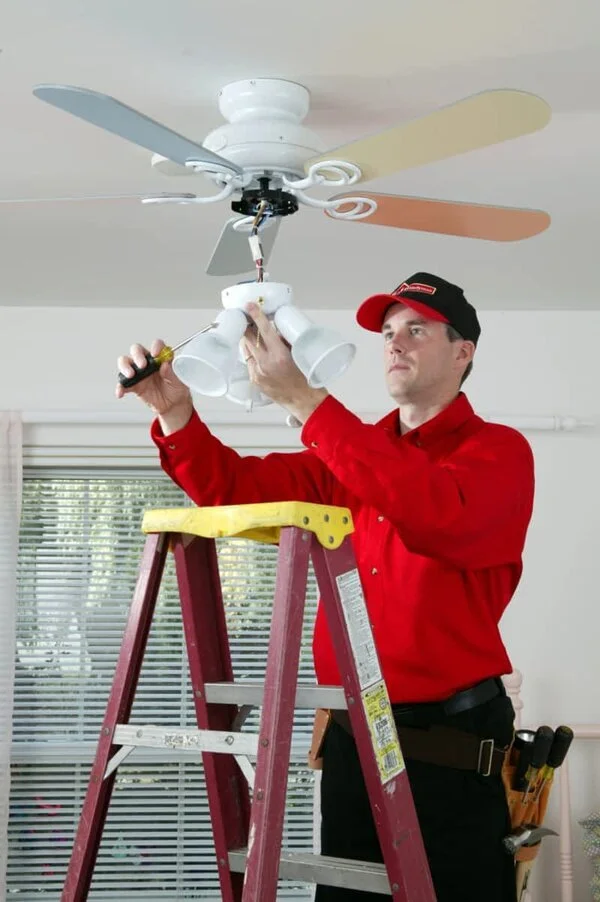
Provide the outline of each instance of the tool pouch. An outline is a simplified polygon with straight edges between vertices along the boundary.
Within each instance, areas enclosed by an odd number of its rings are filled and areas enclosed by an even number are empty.
[[[315,770],[321,770],[323,766],[322,752],[325,735],[331,719],[331,711],[323,709],[316,709],[311,744],[308,754],[308,768]]]
[[[536,783],[524,799],[523,792],[512,789],[516,770],[516,765],[511,764],[511,755],[509,750],[506,755],[501,774],[505,789],[511,820],[512,829],[516,829],[524,825],[542,826],[549,801],[553,781],[552,777],[541,784]],[[514,856],[516,862],[525,862],[532,861],[538,854],[541,844],[542,843],[529,847],[521,847]]]
[[[552,778],[542,782],[536,782],[524,798],[524,791],[513,789],[517,767],[515,763],[511,763],[511,752],[511,748],[506,754],[501,773],[510,814],[512,830],[516,830],[523,826],[542,826],[549,800],[552,783]],[[519,902],[523,902],[529,879],[530,872],[541,847],[541,841],[529,846],[521,846],[514,855],[517,898]]]

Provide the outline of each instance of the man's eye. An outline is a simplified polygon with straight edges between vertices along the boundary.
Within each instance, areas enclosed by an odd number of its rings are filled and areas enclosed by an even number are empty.
[[[411,327],[410,333],[411,335],[422,334],[423,330],[421,327],[415,326],[416,327]]]

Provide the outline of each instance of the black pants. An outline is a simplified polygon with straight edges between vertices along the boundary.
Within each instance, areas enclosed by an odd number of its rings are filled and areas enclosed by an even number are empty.
[[[502,838],[510,832],[510,821],[501,777],[484,777],[475,773],[408,760],[406,765],[438,902],[516,902],[514,862],[502,847]],[[323,855],[380,862],[382,857],[353,737],[334,721],[325,737],[321,793],[322,826],[321,851]],[[503,694],[477,708],[451,716],[432,716],[428,706],[394,710],[397,725],[423,727],[435,722],[467,731],[485,738],[493,738],[503,747],[511,742],[514,713],[510,700]],[[379,902],[386,896],[319,885],[314,902]]]

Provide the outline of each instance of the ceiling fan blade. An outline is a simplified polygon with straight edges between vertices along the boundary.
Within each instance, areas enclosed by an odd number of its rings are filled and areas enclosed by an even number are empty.
[[[522,240],[541,233],[550,226],[550,217],[545,211],[493,206],[373,193],[365,194],[361,192],[361,196],[376,201],[377,209],[369,216],[356,222],[434,233],[504,242]],[[354,195],[339,194],[336,199]]]
[[[124,200],[138,200],[142,201],[150,196],[149,193],[144,194],[132,194],[100,195],[62,196],[35,198],[0,198],[0,205],[38,204],[57,203],[88,202]]]
[[[232,217],[225,225],[217,242],[206,270],[207,274],[215,276],[235,275],[250,272],[255,268],[248,240],[249,232],[235,229],[234,224],[239,221],[241,217]],[[266,265],[273,248],[281,222],[281,218],[269,218],[259,232],[264,258],[264,265]]]
[[[236,165],[198,144],[184,137],[109,96],[83,88],[64,85],[43,84],[35,87],[33,93],[38,98],[101,128],[182,165],[189,161],[197,161],[207,163],[213,171],[242,174],[242,170]]]
[[[479,93],[425,116],[365,138],[357,140],[308,160],[305,166],[306,172],[313,163],[333,158],[346,160],[359,166],[362,172],[362,182],[399,171],[437,161],[524,135],[543,128],[550,119],[551,109],[543,99],[527,92],[500,89]]]

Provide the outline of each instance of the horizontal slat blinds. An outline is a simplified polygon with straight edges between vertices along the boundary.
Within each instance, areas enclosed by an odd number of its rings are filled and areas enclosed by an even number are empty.
[[[59,897],[132,595],[143,544],[140,523],[145,509],[182,506],[187,503],[179,489],[162,475],[77,470],[71,473],[31,472],[25,474],[18,579],[18,614],[14,721],[9,832],[8,893],[23,902]],[[219,899],[202,767],[188,756],[138,749],[120,766],[90,896],[93,900]],[[264,673],[277,548],[224,538],[217,545],[236,679],[260,680]],[[195,726],[174,570],[169,559],[153,623],[131,722]],[[313,840],[313,779],[303,765],[312,727],[312,713],[304,710],[296,716],[285,831],[286,848],[310,851]],[[314,680],[310,640],[317,598],[312,571],[308,591],[300,679]],[[310,899],[309,888],[282,883],[281,898]],[[255,711],[244,728],[256,729],[258,715]]]

